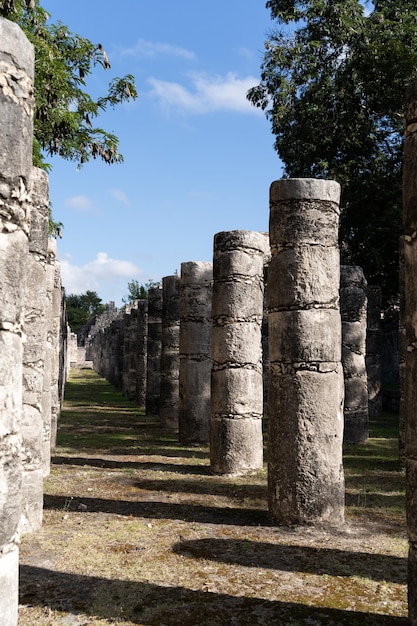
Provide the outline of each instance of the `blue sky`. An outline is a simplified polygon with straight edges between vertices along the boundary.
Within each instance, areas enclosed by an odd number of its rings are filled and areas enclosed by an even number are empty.
[[[103,45],[112,66],[107,72],[98,67],[86,86],[91,93],[103,93],[112,77],[132,73],[135,77],[140,97],[135,101],[118,107],[99,118],[100,125],[119,137],[124,164],[110,166],[94,160],[78,170],[75,163],[51,158],[50,195],[55,219],[64,223],[63,236],[56,244],[66,293],[82,293],[89,289],[96,291],[104,303],[113,300],[121,307],[129,280],[136,279],[141,284],[179,272],[183,261],[212,261],[214,235],[220,231],[237,229],[268,231],[270,183],[282,176],[282,166],[273,148],[274,139],[265,116],[246,101],[246,90],[258,83],[265,40],[273,25],[263,0],[120,0],[116,3],[102,0],[43,0],[42,4],[52,15],[53,21],[61,21],[73,31]]]

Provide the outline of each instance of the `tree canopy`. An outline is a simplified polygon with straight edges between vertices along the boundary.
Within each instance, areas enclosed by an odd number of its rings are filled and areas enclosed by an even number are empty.
[[[63,158],[83,164],[93,158],[100,158],[108,164],[120,162],[124,159],[118,150],[118,140],[116,136],[95,125],[95,118],[102,112],[132,98],[136,98],[137,94],[133,76],[129,74],[121,78],[115,76],[110,82],[107,93],[97,98],[92,98],[86,90],[86,79],[98,64],[107,71],[111,66],[106,53],[101,43],[94,44],[90,40],[70,31],[68,27],[59,22],[55,23],[50,22],[50,14],[43,8],[38,0],[0,0],[0,16],[18,23],[35,48],[35,98],[33,159],[34,165],[46,168],[45,156],[58,155]]]
[[[149,290],[150,288],[159,286],[160,283],[152,280],[147,281],[144,285],[139,284],[138,280],[133,279],[127,284],[128,291],[127,295],[123,296],[122,301],[125,305],[128,304],[133,304],[137,300],[143,299],[147,299]]]
[[[95,291],[88,290],[83,294],[78,295],[74,294],[68,294],[65,298],[68,323],[72,331],[76,333],[96,315],[102,313],[105,309],[105,305],[103,304],[101,299]]]
[[[343,262],[361,265],[369,282],[381,285],[386,300],[398,292],[398,242],[401,231],[403,126],[404,95],[406,87],[417,76],[417,7],[414,0],[377,0],[365,4],[357,0],[269,0],[266,4],[275,23],[265,44],[260,83],[249,91],[248,97],[251,102],[265,111],[275,137],[275,148],[284,165],[284,175],[288,177],[306,177],[333,178],[342,185],[341,217],[341,249]]]

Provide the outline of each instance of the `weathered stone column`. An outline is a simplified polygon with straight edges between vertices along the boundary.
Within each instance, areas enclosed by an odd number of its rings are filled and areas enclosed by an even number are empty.
[[[369,431],[368,393],[366,365],[365,361],[366,347],[367,315],[367,282],[360,266],[345,266],[341,266],[340,282],[340,306],[342,325],[342,361],[344,376],[345,393],[344,404],[344,444],[367,444]]]
[[[368,411],[370,417],[376,417],[380,416],[382,409],[381,372],[381,321],[382,291],[380,287],[373,285],[368,285],[367,292],[368,305],[367,310],[366,360],[365,358],[368,382]]]
[[[162,288],[158,287],[151,287],[148,292],[148,325],[147,348],[147,371],[146,394],[146,414],[150,416],[155,416],[159,414],[160,396],[160,384],[161,352],[162,330]]]
[[[161,361],[160,414],[160,423],[163,428],[177,429],[179,416],[179,336],[180,320],[179,316],[180,294],[180,277],[176,275],[163,277],[162,282],[163,297],[162,304],[162,328]]]
[[[21,511],[21,486],[22,480],[20,423],[22,414],[22,339],[24,328],[25,277],[28,259],[29,205],[28,191],[32,166],[34,49],[16,23],[0,18],[0,277],[0,448],[0,613],[2,626],[13,626],[17,625],[18,603],[18,528]]]
[[[406,484],[407,527],[409,543],[408,572],[408,598],[409,618],[411,626],[417,626],[417,383],[417,223],[417,81],[414,81],[407,91],[405,113],[405,135],[403,169],[403,205],[405,294],[404,317],[406,347],[404,393]]]
[[[183,262],[181,266],[180,301],[180,325],[179,348],[180,359],[179,374],[179,441],[186,444],[208,443],[210,430],[211,400],[211,337],[212,327],[211,316],[213,268],[212,263],[204,262]]]
[[[32,175],[30,232],[29,237],[29,253],[26,275],[26,306],[24,326],[26,338],[23,353],[23,402],[21,423],[23,476],[22,483],[22,505],[21,532],[34,532],[42,526],[43,500],[43,430],[42,399],[47,333],[46,305],[47,299],[46,291],[49,203],[48,176],[44,171],[33,167]]]
[[[263,405],[263,378],[261,329],[263,313],[263,296],[264,292],[263,273],[265,255],[270,251],[267,233],[238,230],[218,233],[214,238],[212,315],[213,319],[212,340],[212,378],[210,455],[212,472],[221,474],[238,475],[261,468],[263,464],[263,442],[262,427]]]
[[[264,267],[264,286],[265,284],[264,296],[263,315],[261,331],[262,341],[262,351],[263,373],[263,395],[264,415],[268,402],[269,367],[269,342],[268,319],[267,294],[267,280],[270,258],[269,256],[267,263]]]
[[[60,263],[56,257],[56,240],[55,243],[55,257],[53,262],[54,272],[54,278],[52,296],[52,329],[51,336],[52,342],[51,387],[51,425],[50,434],[51,440],[50,445],[52,450],[56,445],[57,431],[61,408],[60,389],[60,364],[61,342],[62,292],[61,267]]]
[[[400,294],[399,311],[399,326],[398,330],[399,356],[398,372],[399,384],[399,441],[398,443],[400,468],[405,468],[405,425],[406,421],[405,417],[405,379],[407,346],[405,320],[405,277],[404,254],[404,237],[402,236],[399,241],[399,290]]]
[[[270,189],[270,238],[272,258],[269,266],[268,288],[270,372],[268,408],[268,499],[271,518],[280,524],[327,523],[339,524],[344,520],[344,480],[342,460],[343,426],[343,374],[341,362],[341,321],[339,309],[339,282],[340,270],[338,236],[340,185],[334,181],[307,179],[288,179],[273,182]]]
[[[147,374],[146,370],[147,358],[147,343],[148,321],[148,300],[142,299],[137,301],[137,309],[138,313],[137,318],[137,346],[136,369],[136,402],[139,407],[144,408],[146,404],[146,382]]]
[[[124,329],[123,352],[123,392],[129,399],[136,400],[136,332],[137,310],[133,304],[126,306],[124,317]]]
[[[48,249],[46,273],[46,305],[45,314],[47,326],[47,339],[45,356],[42,402],[43,430],[43,471],[44,477],[48,476],[50,471],[51,445],[52,396],[53,366],[54,361],[53,354],[55,345],[54,332],[53,309],[53,300],[55,276],[56,246],[56,240],[52,238],[48,238]]]
[[[71,332],[70,335],[69,350],[70,348],[70,357],[69,359],[71,368],[75,368],[77,366],[78,358],[78,354],[77,337],[76,333]]]

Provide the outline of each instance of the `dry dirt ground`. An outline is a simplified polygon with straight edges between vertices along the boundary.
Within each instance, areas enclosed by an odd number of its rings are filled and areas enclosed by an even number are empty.
[[[407,547],[404,511],[404,477],[395,458],[395,438],[379,434],[366,445],[345,451],[346,491],[346,525],[338,528],[276,527],[268,521],[266,497],[266,469],[249,476],[234,479],[211,475],[207,447],[187,447],[179,444],[177,434],[161,430],[156,421],[141,414],[132,404],[90,370],[75,370],[71,374],[50,474],[45,484],[43,529],[22,539],[21,552],[19,626],[80,626],[139,625],[148,626],[351,625],[404,626],[407,622]]]

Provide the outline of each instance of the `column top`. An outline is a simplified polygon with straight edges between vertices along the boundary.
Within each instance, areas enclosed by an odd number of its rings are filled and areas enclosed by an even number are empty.
[[[338,204],[340,200],[341,187],[338,181],[312,178],[290,178],[288,179],[282,179],[272,182],[270,189],[270,201],[274,202],[282,200],[295,200],[299,199],[306,200],[319,200],[333,202]]]
[[[5,54],[12,58],[17,67],[22,70],[33,80],[34,74],[34,48],[22,30],[19,25],[5,18],[0,17],[0,46],[2,54]]]

